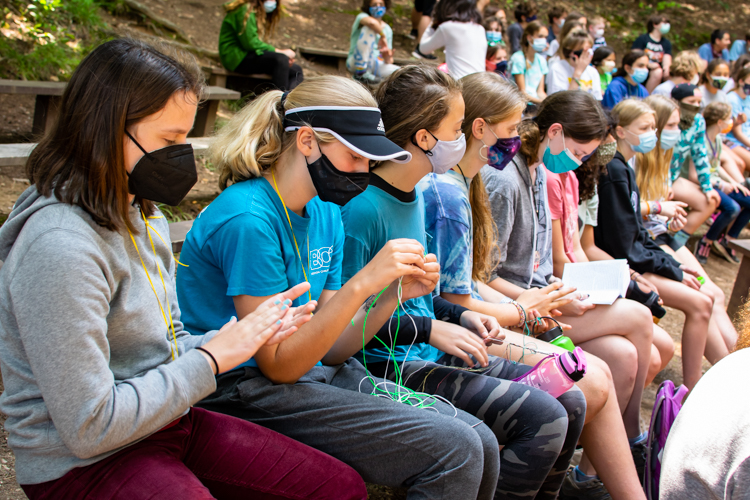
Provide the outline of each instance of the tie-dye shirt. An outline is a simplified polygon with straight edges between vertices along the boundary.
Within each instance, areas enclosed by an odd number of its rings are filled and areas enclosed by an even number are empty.
[[[424,197],[426,214],[425,218],[426,232],[432,237],[428,242],[428,251],[435,254],[441,267],[439,283],[434,292],[438,295],[442,292],[463,295],[471,295],[474,299],[482,300],[472,279],[473,255],[473,234],[471,205],[469,199],[469,188],[471,180],[452,170],[447,173],[440,175],[432,173],[421,180],[418,186]]]
[[[706,125],[704,118],[700,114],[696,114],[692,125],[689,129],[681,131],[680,138],[677,144],[674,148],[672,160],[670,166],[670,183],[672,183],[681,176],[686,177],[690,158],[694,162],[700,186],[704,193],[711,191],[713,188],[711,184],[710,171],[711,171],[705,137]]]

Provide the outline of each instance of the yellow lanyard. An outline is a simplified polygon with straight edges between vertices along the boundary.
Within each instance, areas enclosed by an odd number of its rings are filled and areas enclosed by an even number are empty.
[[[130,236],[152,289],[159,305],[163,318],[169,332],[171,328],[172,338],[174,349],[170,346],[172,360],[175,360],[179,355],[178,347],[173,320],[166,287],[156,256],[155,248],[153,240],[151,236],[150,230],[154,230],[159,237],[164,242],[163,238],[159,234],[148,222],[143,212],[141,212],[152,249],[154,253],[154,258],[159,275],[165,294],[167,309],[166,314],[158,295],[155,287],[138,248],[135,239],[128,228],[128,232]],[[163,218],[160,216],[152,216],[151,218]],[[167,322],[167,314],[169,318]]]
[[[291,221],[287,208],[278,188],[275,178],[275,174],[273,168],[271,171],[274,184],[275,191],[282,203],[289,225],[297,253],[302,269],[305,279],[308,283],[309,280],[305,270],[303,262]],[[308,261],[308,269],[310,266],[309,233],[307,239]],[[311,292],[312,291],[308,290],[309,301],[312,301]]]

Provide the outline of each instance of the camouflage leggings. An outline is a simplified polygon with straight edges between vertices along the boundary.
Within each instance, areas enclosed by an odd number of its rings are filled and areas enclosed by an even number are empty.
[[[467,368],[461,358],[445,355],[436,362],[414,361],[404,363],[402,376],[404,385],[414,390],[442,396],[459,408],[482,419],[494,433],[498,442],[502,447],[500,473],[495,499],[555,499],[584,426],[586,402],[581,391],[575,386],[556,400],[546,392],[510,381],[529,371],[532,367],[512,363],[502,358],[491,356],[488,368],[478,372],[469,372],[456,367]],[[367,366],[374,375],[383,376],[385,362]],[[387,376],[390,380],[395,380],[393,365],[389,365]]]

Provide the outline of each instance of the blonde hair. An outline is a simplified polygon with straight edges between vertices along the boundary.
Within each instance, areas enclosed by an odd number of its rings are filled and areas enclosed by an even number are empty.
[[[558,55],[565,59],[569,58],[573,52],[582,48],[587,41],[592,48],[594,42],[589,33],[582,29],[576,29],[569,32],[562,41],[558,49],[557,54]]]
[[[700,58],[696,51],[680,51],[673,60],[670,66],[670,75],[674,76],[678,76],[688,80],[701,72]]]
[[[362,85],[347,78],[327,75],[307,79],[288,94],[281,110],[281,102],[282,92],[277,90],[266,92],[247,105],[226,124],[217,135],[210,148],[209,155],[220,176],[219,184],[222,191],[230,184],[262,176],[263,172],[273,167],[284,153],[296,144],[296,131],[284,132],[283,127],[284,111],[300,107],[323,106],[378,107],[373,97]],[[336,139],[331,134],[315,132],[316,139],[323,143],[332,142]]]
[[[732,111],[731,105],[723,102],[714,102],[705,107],[703,114],[706,123],[706,127],[716,124],[720,120],[725,120],[731,117]]]
[[[472,128],[475,120],[480,117],[489,124],[496,124],[508,120],[516,114],[520,115],[525,107],[526,101],[522,93],[512,84],[496,73],[484,72],[469,75],[461,79],[463,96],[465,104],[465,117],[462,132],[469,138],[469,142],[473,141]],[[498,255],[497,248],[497,228],[491,212],[487,192],[480,175],[476,175],[472,181],[469,194],[469,198],[472,210],[473,242],[473,258],[472,277],[475,281],[488,282],[492,271],[496,268]]]
[[[636,181],[643,200],[659,200],[667,197],[667,185],[669,173],[669,169],[673,154],[673,148],[665,151],[661,147],[661,143],[659,139],[653,150],[646,154],[636,153]],[[657,134],[660,139],[663,130],[677,106],[674,101],[662,95],[653,95],[643,100],[653,111],[656,119]]]

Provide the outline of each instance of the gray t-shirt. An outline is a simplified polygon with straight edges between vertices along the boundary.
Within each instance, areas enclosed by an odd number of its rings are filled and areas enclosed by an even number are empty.
[[[747,382],[750,377],[750,348],[741,350],[726,357],[710,369],[697,384],[676,419],[668,437],[661,467],[660,500],[727,500],[750,499],[750,399],[748,395]]]
[[[521,49],[521,39],[524,31],[522,27],[517,22],[507,27],[506,35],[508,42],[510,46],[510,54],[513,54]]]

